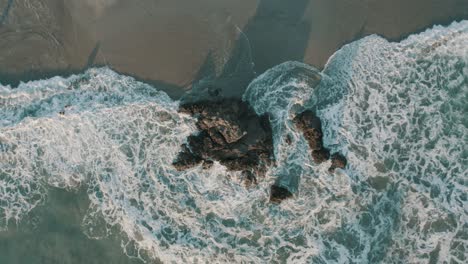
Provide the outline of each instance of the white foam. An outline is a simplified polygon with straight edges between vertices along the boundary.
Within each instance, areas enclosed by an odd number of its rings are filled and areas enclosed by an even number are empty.
[[[387,237],[393,242],[385,247],[384,263],[392,262],[397,255],[403,262],[414,263],[427,262],[430,257],[429,252],[439,249],[439,260],[459,261],[463,250],[454,248],[454,242],[467,245],[467,241],[456,237],[466,233],[467,209],[466,199],[467,181],[466,137],[468,130],[464,117],[467,113],[464,107],[468,93],[468,22],[464,21],[445,28],[439,26],[420,34],[412,36],[400,43],[390,43],[378,36],[371,36],[345,46],[330,59],[324,72],[328,76],[318,89],[319,94],[341,94],[343,99],[330,103],[328,98],[322,98],[320,114],[325,122],[325,145],[336,145],[337,149],[345,153],[350,165],[348,171],[357,184],[378,176],[388,179],[396,188],[395,205],[397,212],[390,224],[393,230]],[[423,231],[432,225],[444,225],[440,222],[448,225],[435,231]],[[449,218],[454,224],[447,224]]]
[[[324,144],[334,150],[346,154],[349,164],[346,173],[355,192],[340,183],[346,178],[335,179],[324,172],[324,166],[310,168],[308,159],[300,158],[296,164],[305,163],[303,179],[308,175],[316,175],[319,186],[347,202],[343,204],[333,203],[332,210],[346,220],[334,226],[335,231],[324,232],[322,239],[328,243],[318,254],[324,261],[346,262],[350,260],[361,263],[392,262],[396,256],[404,262],[426,262],[431,256],[427,253],[439,249],[439,259],[461,260],[456,256],[465,254],[461,248],[453,248],[454,243],[468,244],[460,237],[467,232],[463,225],[467,220],[466,184],[467,164],[465,143],[468,132],[464,117],[467,113],[462,106],[468,93],[468,22],[455,23],[448,28],[436,27],[421,34],[415,35],[400,43],[390,43],[379,36],[371,36],[345,46],[330,59],[322,75],[322,82],[312,94],[301,87],[301,83],[291,78],[281,84],[275,83],[282,79],[272,69],[252,83],[250,88],[255,88],[256,93],[248,89],[244,98],[254,104],[257,113],[272,112],[275,129],[276,156],[281,158],[284,153],[300,153],[304,151],[300,135],[292,129],[289,121],[291,114],[302,107],[291,107],[297,103],[306,108],[316,109],[324,125]],[[432,225],[441,225],[450,220],[457,224],[440,227],[437,232],[420,232]],[[360,224],[367,214],[372,215],[371,227],[366,231]],[[359,239],[358,250],[351,250],[345,239]],[[287,144],[280,138],[289,133],[293,134],[293,144]],[[385,190],[372,185],[378,180],[389,182]],[[284,65],[275,68],[285,76],[289,73]],[[282,164],[289,164],[295,158],[286,155]],[[420,199],[429,204],[432,209],[417,204]],[[418,217],[412,220],[410,216],[416,212]],[[301,191],[306,187],[301,181]],[[322,225],[323,231],[331,229]],[[327,200],[327,194],[320,197]]]

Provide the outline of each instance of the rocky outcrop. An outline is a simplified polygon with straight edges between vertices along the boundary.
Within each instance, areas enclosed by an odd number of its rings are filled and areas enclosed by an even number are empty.
[[[215,161],[219,162],[230,170],[237,171],[242,171],[246,185],[255,184],[258,176],[263,176],[266,167],[270,164],[273,158],[272,134],[269,117],[265,115],[259,117],[248,104],[242,101],[235,99],[226,99],[215,102],[207,101],[181,105],[179,111],[195,116],[197,119],[197,125],[199,132],[190,136],[173,164],[177,170],[183,170],[197,165],[203,162],[203,166],[207,168]]]
[[[323,134],[322,130],[321,121],[315,114],[315,113],[309,110],[307,110],[295,116],[293,121],[298,129],[303,133],[305,139],[306,139],[311,150],[311,155],[315,163],[319,164],[324,162],[330,159],[330,151],[324,147],[323,142]],[[334,153],[331,157],[332,163],[329,169],[330,172],[334,172],[337,167],[343,169],[347,166],[347,161],[345,157],[338,153]]]

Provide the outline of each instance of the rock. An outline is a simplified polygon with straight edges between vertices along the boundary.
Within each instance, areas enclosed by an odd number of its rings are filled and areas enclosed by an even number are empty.
[[[310,110],[306,110],[295,117],[293,121],[298,129],[302,132],[304,136],[308,143],[311,150],[320,150],[323,146],[322,140],[323,136],[322,130],[321,123],[320,119]]]
[[[196,124],[200,132],[189,137],[185,146],[182,146],[182,150],[173,165],[178,169],[182,170],[198,164],[202,161],[218,161],[230,170],[239,171],[249,171],[249,173],[245,172],[246,177],[244,177],[254,184],[256,180],[255,174],[262,175],[265,170],[264,167],[270,164],[273,156],[273,144],[271,128],[268,115],[258,116],[250,106],[246,103],[236,99],[226,99],[215,102],[211,101],[205,101],[194,103],[190,103],[181,105],[179,111],[185,113],[195,116],[198,119]]]
[[[326,161],[330,158],[330,154],[329,150],[325,148],[322,148],[318,150],[313,150],[312,153],[312,157],[315,163],[322,163]]]
[[[334,153],[331,157],[332,164],[331,165],[329,169],[330,172],[334,172],[336,168],[344,169],[346,167],[347,163],[347,162],[346,158],[342,155],[338,153]]]
[[[199,164],[203,161],[199,156],[192,153],[188,147],[187,144],[183,144],[185,145],[182,145],[182,149],[179,153],[177,159],[173,162],[173,166],[178,170],[185,170],[191,167],[193,167]]]
[[[312,151],[311,155],[315,163],[322,163],[330,159],[330,151],[323,146],[323,134],[322,130],[321,121],[315,114],[315,113],[309,110],[307,110],[295,116],[293,121],[298,129],[303,133],[304,137],[307,141],[309,146]],[[331,156],[332,162],[331,166],[328,171],[333,172],[337,168],[343,169],[347,166],[347,161],[345,157],[339,153],[335,153]]]
[[[390,178],[389,177],[377,176],[375,177],[369,177],[368,180],[369,185],[375,189],[379,191],[385,190],[390,182]]]
[[[275,203],[280,203],[284,200],[292,197],[293,196],[291,192],[287,189],[286,188],[275,185],[272,185],[271,187],[270,198],[270,202]]]
[[[315,163],[321,163],[329,159],[330,155],[329,151],[323,147],[323,141],[322,143],[323,136],[321,124],[321,120],[315,115],[315,113],[309,110],[306,110],[295,117],[293,121],[298,129],[303,133],[304,137],[307,141],[309,146],[312,151],[312,157]]]

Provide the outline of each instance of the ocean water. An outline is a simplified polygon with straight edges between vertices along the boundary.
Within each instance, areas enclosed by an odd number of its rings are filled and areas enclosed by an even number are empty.
[[[377,36],[370,36],[347,45],[333,55],[320,75],[322,81],[316,86],[311,84],[309,74],[315,74],[316,70],[302,63],[290,62],[279,65],[256,78],[242,96],[260,114],[270,112],[273,127],[276,163],[256,187],[246,189],[240,182],[238,173],[226,171],[219,163],[207,170],[198,167],[179,173],[171,165],[186,137],[196,131],[195,120],[190,116],[177,113],[178,104],[158,89],[104,68],[91,69],[81,75],[24,83],[18,87],[0,86],[0,238],[15,239],[9,232],[27,227],[45,235],[44,225],[22,224],[49,215],[34,213],[42,208],[51,208],[62,199],[57,192],[82,199],[86,209],[74,219],[77,240],[109,241],[131,260],[139,259],[151,263],[467,263],[468,255],[468,20],[445,27],[435,27],[395,44]],[[333,174],[327,172],[329,164],[315,165],[308,154],[307,143],[291,122],[294,112],[313,108],[322,119],[325,145],[347,156],[348,167]],[[294,198],[277,205],[269,203],[269,186],[276,181],[294,191]]]

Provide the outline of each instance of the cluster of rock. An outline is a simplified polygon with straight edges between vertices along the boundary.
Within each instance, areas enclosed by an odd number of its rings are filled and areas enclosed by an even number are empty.
[[[241,171],[244,183],[248,186],[257,183],[257,178],[263,176],[267,167],[273,162],[273,144],[271,127],[268,115],[258,116],[248,104],[238,99],[226,99],[217,101],[202,101],[194,103],[187,103],[180,106],[179,112],[190,114],[198,119],[196,124],[199,131],[189,136],[186,143],[182,145],[181,150],[173,164],[177,170],[184,170],[202,164],[203,168],[208,169],[217,161],[231,171]],[[331,155],[329,150],[323,146],[323,135],[320,119],[311,111],[306,111],[297,115],[293,120],[296,126],[304,135],[312,151],[311,155],[316,163],[321,163],[331,158],[331,166],[328,171],[333,171],[337,168],[345,168],[347,162],[344,156],[338,153]],[[294,196],[288,189],[275,184],[271,186],[270,197],[270,202],[279,203],[283,200]]]
[[[233,171],[241,171],[246,185],[255,184],[258,176],[264,175],[267,166],[270,165],[273,159],[273,146],[272,133],[269,119],[266,115],[258,116],[252,108],[246,103],[240,100],[234,99],[226,99],[215,102],[211,101],[205,101],[180,105],[179,112],[187,113],[197,118],[197,126],[199,132],[190,136],[185,144],[182,145],[182,149],[174,163],[175,168],[179,170],[184,170],[202,163],[204,168],[208,168],[216,161]]]
[[[339,153],[335,153],[331,155],[329,150],[323,146],[323,135],[322,130],[321,121],[315,114],[315,113],[309,110],[306,110],[295,117],[293,121],[298,129],[302,132],[312,152],[311,154],[314,162],[319,164],[331,159],[331,165],[328,171],[332,172],[338,168],[344,169],[347,165],[347,161],[345,157]]]

